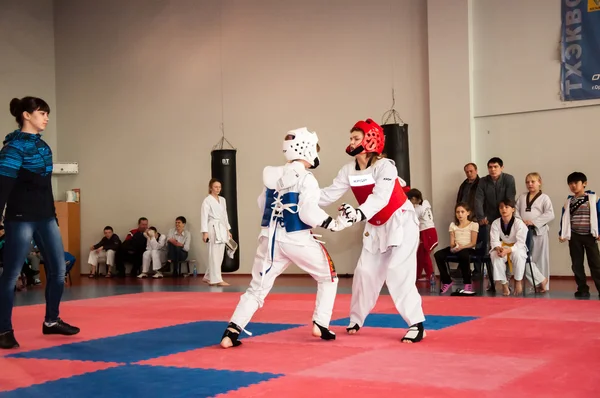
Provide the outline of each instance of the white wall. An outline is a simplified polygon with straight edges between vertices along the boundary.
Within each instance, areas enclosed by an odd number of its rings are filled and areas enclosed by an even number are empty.
[[[199,239],[199,210],[210,174],[210,149],[220,139],[221,107],[223,103],[226,138],[238,147],[238,191],[242,273],[250,272],[259,226],[260,213],[255,200],[261,188],[261,169],[268,164],[282,164],[281,141],[287,130],[306,125],[320,134],[322,164],[315,173],[322,185],[330,183],[342,164],[350,160],[344,152],[350,127],[356,120],[372,117],[378,121],[391,104],[391,87],[396,84],[396,108],[410,127],[412,185],[431,193],[428,124],[426,3],[418,0],[364,2],[359,0],[322,2],[316,0],[294,3],[271,0],[258,2],[173,0],[149,2],[110,0],[96,3],[67,0],[55,3],[56,26],[57,94],[61,109],[59,144],[63,158],[80,162],[80,175],[61,178],[60,189],[82,188],[82,251],[98,238],[104,225],[111,224],[120,235],[133,226],[138,216],[146,216],[160,229],[169,228],[177,215],[186,215],[195,238],[192,254],[204,264],[205,251]],[[352,273],[360,250],[361,231],[354,229],[336,235],[323,233],[339,273]]]
[[[17,97],[33,96],[42,98],[49,104],[51,111],[49,123],[43,137],[53,150],[54,158],[58,158],[56,119],[57,121],[57,104],[55,92],[54,22],[53,17],[53,0],[24,1],[16,0],[0,0],[0,52],[1,56],[0,67],[0,139],[17,128],[16,122],[9,111],[9,104],[12,98]],[[57,185],[56,177],[53,177],[53,186],[56,199],[60,198],[56,192]]]
[[[499,156],[505,161],[505,171],[516,176],[518,194],[526,191],[524,181],[526,173],[536,171],[543,176],[543,191],[551,197],[557,218],[551,225],[551,274],[572,275],[567,245],[558,243],[558,224],[561,208],[569,192],[566,181],[568,174],[574,171],[582,171],[587,175],[590,189],[600,190],[600,178],[596,161],[600,140],[597,131],[600,101],[565,103],[560,102],[560,2],[543,0],[506,0],[501,2],[490,0],[473,1],[474,72],[477,163],[481,170],[480,175],[486,175],[485,163],[491,156]]]
[[[464,178],[463,165],[472,161],[472,87],[470,32],[470,19],[469,0],[455,0],[451,2],[439,0],[428,0],[429,103],[430,111],[430,133],[432,194],[429,198],[434,210],[434,216],[439,238],[439,248],[446,248],[449,244],[448,226],[452,221],[458,187]]]
[[[98,238],[104,224],[112,224],[121,235],[143,215],[164,231],[178,214],[187,216],[193,233],[198,237],[199,208],[210,173],[210,149],[220,139],[219,125],[224,119],[227,138],[238,147],[238,188],[242,259],[241,272],[249,272],[258,230],[259,211],[254,204],[260,185],[260,171],[267,164],[281,164],[280,140],[286,130],[304,125],[320,133],[323,164],[315,173],[324,186],[348,158],[343,152],[349,126],[361,117],[379,118],[389,107],[391,86],[396,87],[397,108],[410,127],[412,186],[422,189],[434,204],[443,245],[450,202],[463,178],[461,165],[474,159],[485,176],[485,161],[494,155],[504,158],[507,172],[515,175],[521,193],[526,172],[539,171],[544,177],[544,191],[551,196],[557,215],[568,191],[565,178],[574,169],[587,173],[592,190],[600,183],[594,164],[598,139],[593,135],[600,101],[561,103],[559,97],[560,3],[542,0],[520,1],[467,0],[453,3],[439,0],[380,1],[369,4],[360,0],[302,3],[189,0],[84,2],[65,0],[54,3],[54,22],[51,0],[24,3],[13,0],[0,0],[0,105],[15,96],[36,95],[48,100],[54,112],[45,136],[55,153],[55,160],[80,161],[80,175],[58,177],[58,199],[66,189],[82,188],[82,250]],[[358,253],[360,231],[351,230],[336,235],[324,234],[340,273],[352,272]],[[568,249],[556,243],[557,221],[552,226],[552,273],[570,275]],[[196,238],[193,255],[204,263],[205,250]],[[453,149],[449,135],[476,151]],[[7,112],[0,125],[7,133],[14,125]],[[443,15],[462,21],[458,26]],[[61,115],[57,130],[57,104]]]

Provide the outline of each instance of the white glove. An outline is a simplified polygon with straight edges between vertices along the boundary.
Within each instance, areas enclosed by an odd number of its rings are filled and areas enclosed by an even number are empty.
[[[351,226],[351,222],[344,217],[340,215],[335,219],[331,219],[333,218],[329,217],[321,224],[321,228],[322,227],[329,230],[333,232],[338,232],[350,226]]]
[[[349,204],[343,203],[338,210],[340,215],[345,218],[351,223],[363,221],[366,217],[365,216],[360,209],[355,208]]]

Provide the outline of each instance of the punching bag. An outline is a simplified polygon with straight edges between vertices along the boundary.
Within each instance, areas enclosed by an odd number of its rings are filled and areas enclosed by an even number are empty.
[[[218,179],[222,185],[222,189],[220,195],[225,198],[227,207],[227,213],[233,239],[239,244],[232,260],[226,253],[221,267],[223,272],[236,272],[239,268],[239,260],[240,256],[238,223],[237,210],[237,192],[236,169],[236,149],[216,149],[211,152],[211,172],[212,178]]]
[[[402,178],[410,187],[410,170],[409,153],[408,130],[408,125],[406,124],[400,125],[395,123],[393,124],[386,124],[382,125],[385,137],[385,142],[384,153],[386,157],[394,161],[400,178]]]

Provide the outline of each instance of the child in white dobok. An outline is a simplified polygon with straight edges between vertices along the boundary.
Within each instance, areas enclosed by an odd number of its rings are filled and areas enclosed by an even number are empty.
[[[320,206],[326,206],[340,199],[347,190],[351,189],[359,205],[357,208],[344,203],[339,209],[352,223],[366,221],[363,236],[363,247],[354,273],[351,300],[350,323],[347,329],[349,334],[357,333],[376,303],[385,282],[397,310],[409,326],[409,330],[400,341],[407,343],[420,342],[425,336],[423,324],[425,319],[422,307],[422,301],[415,285],[417,264],[417,250],[419,243],[419,222],[414,207],[407,197],[402,187],[407,184],[400,179],[394,162],[381,156],[385,140],[383,129],[372,120],[368,119],[356,123],[350,132],[350,144],[346,149],[347,154],[355,158],[342,168],[330,186],[321,190]]]
[[[283,144],[283,151],[288,162],[283,166],[265,168],[263,172],[264,188],[258,200],[259,208],[263,211],[262,228],[252,271],[252,280],[250,286],[240,299],[239,303],[221,340],[221,347],[226,348],[240,346],[239,335],[249,322],[254,314],[263,304],[277,277],[292,263],[310,274],[319,283],[313,320],[312,334],[325,340],[335,340],[335,334],[329,329],[337,288],[338,280],[332,260],[323,245],[313,237],[311,229],[319,226],[334,231],[340,231],[348,225],[345,219],[339,216],[334,220],[318,206],[320,191],[317,180],[308,169],[317,167],[319,163],[318,152],[318,136],[305,128],[289,131]]]
[[[528,228],[524,222],[514,216],[515,210],[515,202],[511,199],[500,200],[499,209],[501,217],[492,222],[490,234],[490,256],[493,268],[493,277],[495,281],[502,284],[503,294],[506,296],[510,295],[510,291],[506,275],[507,264],[512,267],[515,283],[514,295],[520,295],[523,289],[522,280],[525,273],[531,272],[527,263],[528,249],[526,244],[528,231]],[[536,282],[540,281],[541,288],[545,290],[547,280],[539,270],[536,265],[532,263],[533,277]]]
[[[167,256],[166,235],[160,234],[154,226],[151,226],[144,234],[147,240],[146,250],[143,254],[142,263],[142,273],[137,277],[141,279],[148,277],[148,273],[151,265],[155,273],[153,277],[154,279],[162,278],[162,275],[159,271],[160,269],[166,261]]]
[[[545,289],[549,289],[550,268],[549,251],[549,224],[555,217],[551,200],[549,196],[541,191],[542,180],[540,174],[533,172],[526,175],[526,184],[528,192],[523,194],[517,199],[515,216],[523,220],[533,234],[531,253],[532,261],[537,265],[547,281]],[[528,281],[533,284],[528,274],[526,274]],[[535,283],[540,284],[543,280],[536,280]],[[541,287],[539,292],[546,292]]]

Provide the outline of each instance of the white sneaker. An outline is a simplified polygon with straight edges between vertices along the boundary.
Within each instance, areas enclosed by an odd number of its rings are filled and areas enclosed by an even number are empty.
[[[148,277],[147,273],[141,273],[141,274],[137,276],[137,278],[142,279],[142,278],[146,278]]]
[[[153,278],[157,279],[162,278],[163,278],[163,276],[161,272],[159,271],[157,271],[153,276]]]

